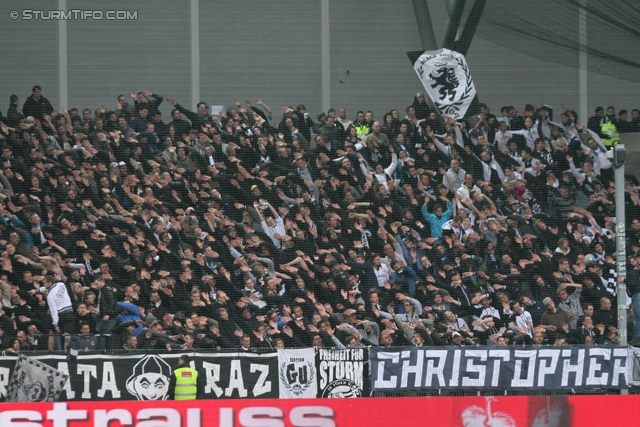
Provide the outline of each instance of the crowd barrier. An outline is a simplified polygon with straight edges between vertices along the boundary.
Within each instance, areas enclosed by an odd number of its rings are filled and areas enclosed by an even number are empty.
[[[576,347],[515,348],[435,347],[320,349],[290,349],[267,353],[233,352],[192,353],[192,367],[197,369],[204,379],[200,397],[206,399],[333,398],[406,395],[412,393],[420,395],[494,394],[616,393],[640,384],[640,351],[631,347]],[[79,355],[76,359],[60,355],[38,355],[34,359],[69,376],[59,395],[59,401],[122,400],[164,400],[168,397],[169,380],[182,352],[147,354],[107,354]],[[6,400],[16,367],[16,357],[0,356],[0,400]],[[25,379],[19,388],[32,391],[36,383],[46,384],[48,378],[34,368],[36,376]],[[29,401],[44,401],[36,392],[22,397]]]

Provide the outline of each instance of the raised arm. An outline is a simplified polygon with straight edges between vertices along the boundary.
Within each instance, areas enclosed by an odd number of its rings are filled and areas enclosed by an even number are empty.
[[[464,149],[464,140],[460,127],[456,121],[455,130],[456,138],[456,142],[460,147]]]
[[[452,181],[451,178],[448,173],[445,173],[443,176],[443,184],[447,189],[449,191],[453,191],[454,186]]]
[[[573,176],[577,178],[579,177],[583,180],[586,179],[586,175],[580,172],[575,166],[572,156],[567,155],[566,157],[569,163],[570,169]]]
[[[268,116],[269,120],[272,120],[272,109],[261,101],[259,98],[257,101],[256,99],[256,104],[261,106],[265,109],[267,113],[267,118]]]
[[[391,164],[385,169],[385,173],[386,173],[390,176],[394,173],[397,167],[398,159],[397,155],[392,145],[389,146],[389,151],[391,152],[392,156]]]

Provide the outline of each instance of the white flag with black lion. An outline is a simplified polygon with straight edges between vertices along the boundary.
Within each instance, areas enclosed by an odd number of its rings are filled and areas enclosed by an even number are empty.
[[[458,119],[464,117],[476,94],[475,88],[469,68],[463,55],[457,52],[446,49],[425,52],[414,62],[414,68],[436,108],[442,113]]]

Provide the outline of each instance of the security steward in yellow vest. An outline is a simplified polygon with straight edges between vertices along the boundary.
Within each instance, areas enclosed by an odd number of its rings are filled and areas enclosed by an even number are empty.
[[[181,355],[179,361],[179,368],[174,371],[170,380],[169,397],[172,400],[194,400],[198,397],[199,393],[202,389],[202,376],[198,375],[198,371],[189,367],[191,360],[190,356],[186,355]]]
[[[614,122],[607,116],[605,116],[602,121],[600,126],[601,128],[601,134],[603,135],[602,140],[604,144],[608,149],[618,144],[620,140],[619,132]]]

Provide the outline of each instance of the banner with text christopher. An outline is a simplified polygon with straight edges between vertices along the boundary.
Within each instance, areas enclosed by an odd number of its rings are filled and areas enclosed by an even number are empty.
[[[424,348],[412,347],[393,349],[371,348],[370,352],[371,386],[373,391],[388,391],[395,392],[434,389],[501,390],[565,390],[587,388],[622,389],[627,387],[627,363],[628,357],[626,348],[591,347],[548,347],[536,349],[525,349],[509,347],[477,348]]]

